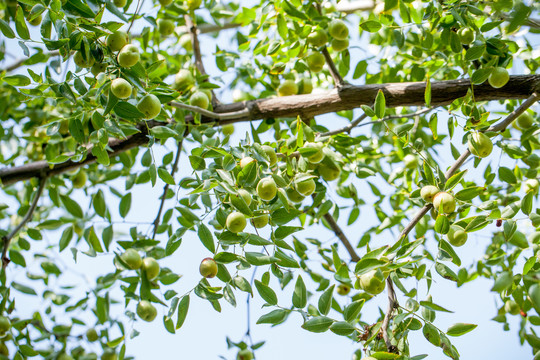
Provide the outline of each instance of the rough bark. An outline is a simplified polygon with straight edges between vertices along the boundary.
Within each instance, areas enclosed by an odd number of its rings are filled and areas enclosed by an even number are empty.
[[[319,94],[298,95],[221,105],[216,106],[215,112],[223,114],[249,109],[237,117],[219,121],[214,119],[203,117],[201,122],[219,125],[244,121],[301,116],[307,118],[317,115],[358,108],[362,105],[372,106],[379,89],[383,91],[385,95],[387,107],[409,106],[423,106],[426,83],[422,82],[398,83],[365,85],[361,86],[348,85]],[[474,86],[475,101],[485,101],[515,99],[525,99],[540,88],[540,75],[519,75],[510,77],[508,84],[501,88],[495,89],[486,83]],[[0,169],[0,181],[4,186],[39,176],[52,176],[95,162],[95,157],[90,154],[84,161],[77,163],[70,161],[52,166],[45,161],[31,163],[16,167]],[[456,99],[465,96],[471,87],[468,79],[431,82],[432,94],[431,106],[439,106],[449,104]],[[147,143],[146,129],[163,124],[158,122],[150,121],[145,125],[140,127],[142,133],[131,136],[126,139],[113,139],[108,145],[114,150],[109,156],[114,156],[127,150]]]

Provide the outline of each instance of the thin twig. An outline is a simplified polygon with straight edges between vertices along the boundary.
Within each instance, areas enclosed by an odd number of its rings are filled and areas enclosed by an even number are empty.
[[[0,72],[4,71],[9,72],[14,70],[24,65],[25,61],[26,61],[30,58],[22,58],[17,60],[12,64],[8,66],[4,69],[1,69]],[[48,57],[48,58],[61,55],[59,54],[61,53],[57,50],[49,52],[43,54]]]
[[[30,207],[20,223],[7,235],[3,237],[2,242],[3,242],[2,259],[2,270],[8,265],[10,261],[7,256],[7,252],[11,241],[19,232],[23,228],[27,222],[31,220],[33,214],[36,208],[41,195],[42,195],[47,179],[44,175],[41,179],[36,192],[33,200]]]
[[[198,70],[202,75],[206,75],[206,73],[202,59],[201,48],[200,50],[200,45],[197,34],[198,32],[195,18],[194,14],[190,14],[194,16],[193,17],[189,15],[184,16],[186,22],[186,26],[190,32],[192,43],[193,52],[195,60],[195,64]],[[216,96],[213,90],[211,90],[212,96],[211,102],[213,107],[214,107],[220,103]]]
[[[250,115],[250,111],[247,107],[239,111],[224,113],[217,113],[198,107],[179,102],[173,101],[168,104],[173,107],[188,110],[205,116],[213,119],[222,120],[234,119],[247,117]]]
[[[523,113],[531,106],[540,99],[540,95],[535,92],[516,109],[509,114],[506,118],[494,125],[488,128],[486,131],[491,132],[495,132],[504,131],[508,125],[510,125],[519,115]],[[401,233],[398,241],[403,240],[414,227],[432,207],[432,204],[426,204],[414,217]],[[445,174],[445,178],[448,179],[457,172],[457,171],[471,154],[470,150],[466,149],[460,156],[453,165],[449,168]]]
[[[333,217],[330,213],[327,213],[322,216],[328,223],[332,230],[335,234],[340,240],[345,247],[349,254],[353,262],[358,262],[360,259],[354,248],[348,239],[345,235],[342,230]]]
[[[344,85],[344,81],[339,72],[335,64],[330,55],[326,46],[325,45],[322,49],[322,53],[324,57],[329,68],[330,73],[332,77],[337,88],[339,88]]]
[[[387,311],[383,320],[381,328],[382,336],[385,342],[388,352],[393,353],[397,353],[397,347],[392,344],[391,340],[388,335],[388,329],[390,324],[390,320],[392,319],[394,309],[396,309],[399,305],[397,301],[395,292],[392,281],[389,276],[386,281],[387,281],[388,302],[388,306]]]
[[[157,233],[157,230],[160,223],[161,214],[163,210],[166,199],[166,196],[170,186],[167,182],[164,187],[163,193],[157,215],[153,223],[154,228],[153,229],[152,240],[154,240]],[[176,156],[170,173],[172,177],[177,172],[180,156],[182,151],[183,139],[178,142],[178,144]]]
[[[139,12],[142,7],[141,0],[138,0],[137,5],[135,9],[135,13],[133,15],[132,20],[126,32],[128,34],[129,34],[131,29],[134,24],[134,22]]]

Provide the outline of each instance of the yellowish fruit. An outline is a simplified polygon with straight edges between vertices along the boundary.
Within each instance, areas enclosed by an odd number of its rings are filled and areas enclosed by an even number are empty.
[[[113,95],[120,99],[125,99],[130,97],[132,92],[132,85],[126,80],[122,78],[116,78],[118,79],[114,79],[111,83],[111,91]]]
[[[307,39],[308,43],[314,46],[315,47],[320,47],[326,45],[328,42],[328,37],[327,32],[321,29],[317,29],[311,33],[308,37]]]
[[[385,289],[386,283],[386,279],[384,275],[380,269],[375,269],[377,270],[372,270],[364,274],[359,277],[359,284],[362,290],[370,294],[375,295],[379,294]]]
[[[122,48],[118,54],[117,59],[120,66],[129,68],[137,64],[140,58],[139,48],[132,44],[127,44]]]
[[[505,303],[504,308],[506,312],[512,314],[512,315],[516,315],[519,314],[521,309],[520,308],[518,304],[513,300],[507,300]]]
[[[256,160],[249,156],[245,156],[247,157],[242,158],[239,163],[241,168],[243,168],[252,163]]]
[[[337,166],[330,166],[326,164],[325,164],[320,163],[317,169],[319,173],[325,181],[333,181],[339,178],[341,171],[339,167]]]
[[[274,180],[270,177],[268,177],[261,179],[258,183],[256,189],[258,195],[262,200],[269,201],[273,199],[276,196],[277,192],[277,186]]]
[[[516,126],[517,124],[517,128],[523,130],[528,129],[533,126],[534,122],[533,116],[528,113],[529,112],[525,112],[518,116],[518,117],[515,121]]]
[[[454,212],[456,208],[456,201],[453,195],[449,193],[441,191],[434,196],[433,201],[433,205],[435,209],[440,212],[448,214]]]
[[[229,124],[222,126],[222,131],[224,135],[232,135],[234,132],[235,128],[233,124]]]
[[[156,318],[157,314],[157,310],[149,301],[143,300],[138,303],[136,310],[138,316],[143,320],[149,322],[153,321]]]
[[[91,68],[91,73],[95,76],[96,76],[101,73],[105,72],[105,71],[107,68],[107,64],[105,63],[95,63]]]
[[[201,275],[206,278],[212,278],[216,276],[218,272],[218,268],[217,264],[213,258],[206,258],[201,261],[199,268],[199,270]]]
[[[142,259],[139,253],[134,249],[130,248],[125,251],[121,256],[122,261],[123,261],[127,264],[130,269],[135,270],[140,268],[142,264]]]
[[[298,87],[294,80],[288,79],[283,81],[280,85],[277,90],[279,96],[287,96],[296,95],[298,92]]]
[[[146,273],[147,279],[151,281],[157,278],[160,272],[160,267],[157,261],[152,257],[146,257],[142,262],[142,270]]]
[[[141,99],[137,105],[138,110],[144,114],[144,119],[152,119],[158,116],[161,111],[161,102],[156,96],[152,94],[148,94]]]
[[[256,228],[262,228],[269,224],[269,215],[267,214],[262,214],[251,219],[251,221],[252,225]]]
[[[175,22],[169,19],[159,19],[157,22],[158,32],[159,32],[161,36],[165,37],[170,35],[174,33],[175,27]]]
[[[536,179],[529,179],[525,181],[524,185],[524,189],[526,193],[532,192],[533,194],[537,194],[539,190],[540,186],[540,182]]]
[[[208,109],[210,102],[208,97],[204,92],[200,91],[196,91],[196,92],[192,94],[189,100],[190,104],[190,105],[199,107],[203,109]]]
[[[483,133],[479,132],[475,132],[470,135],[469,134],[468,147],[472,154],[479,157],[484,158],[490,155],[493,149],[493,145],[489,137]]]
[[[320,72],[323,68],[325,63],[325,59],[323,55],[321,53],[317,52],[311,52],[307,55],[306,60],[307,64],[310,70],[314,72]]]
[[[175,76],[174,84],[174,88],[181,91],[185,91],[190,89],[194,84],[195,83],[195,79],[191,72],[189,70],[185,69],[181,69]]]
[[[495,88],[500,88],[504,86],[509,80],[509,76],[508,71],[504,68],[500,67],[496,67],[489,76],[488,81],[491,86]]]
[[[307,161],[313,164],[321,162],[324,157],[324,155],[322,150],[324,146],[325,145],[321,142],[308,142],[304,144],[304,148],[312,148],[317,150],[314,154],[310,155],[307,157]]]
[[[252,200],[252,198],[250,194],[247,190],[243,189],[239,189],[238,192],[239,195],[243,198],[245,202],[248,206],[251,204]]]
[[[349,30],[347,26],[342,20],[336,19],[330,22],[328,26],[328,31],[330,36],[335,39],[341,40],[345,40],[347,39],[349,34]]]
[[[89,342],[94,342],[98,340],[99,338],[99,336],[97,332],[94,328],[91,328],[86,331],[86,337]]]
[[[349,41],[348,39],[342,40],[337,39],[333,39],[331,43],[332,49],[337,52],[340,52],[347,49],[349,46]]]
[[[276,164],[278,160],[277,155],[274,149],[270,146],[266,145],[262,145],[262,148],[266,155],[268,156],[269,160],[269,164],[271,167],[275,165]]]
[[[74,188],[83,188],[85,185],[87,181],[87,175],[85,171],[84,170],[80,170],[72,179],[72,184]]]
[[[347,284],[339,284],[336,291],[337,291],[338,294],[344,296],[350,293],[352,287]]]
[[[114,5],[119,8],[124,8],[126,5],[127,4],[127,0],[113,0]]]
[[[420,193],[423,200],[429,203],[432,203],[434,198],[436,194],[440,192],[440,191],[436,186],[430,185],[425,185],[427,186],[423,186]]]
[[[227,229],[231,232],[236,233],[242,232],[245,228],[247,224],[246,218],[245,217],[242,213],[235,211],[228,215],[226,221],[226,225]]]
[[[417,167],[418,167],[419,163],[417,156],[416,156],[412,154],[407,154],[403,159],[404,164],[407,169],[413,169]]]
[[[305,198],[304,196],[299,193],[296,189],[292,188],[288,188],[286,191],[288,199],[294,203],[301,203]]]
[[[120,50],[128,43],[129,39],[127,33],[126,33],[122,31],[115,31],[107,37],[106,45],[108,46],[111,51],[115,52]]]
[[[298,182],[295,182],[295,185],[296,189],[300,194],[304,196],[308,196],[312,194],[315,190],[316,185],[314,180],[312,178]]]

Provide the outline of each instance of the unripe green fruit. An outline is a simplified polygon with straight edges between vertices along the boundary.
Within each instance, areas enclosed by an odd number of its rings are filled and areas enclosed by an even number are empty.
[[[192,36],[189,34],[184,34],[180,36],[179,41],[180,45],[188,52],[191,52],[193,49],[192,40]]]
[[[412,154],[407,154],[403,159],[404,164],[407,169],[413,169],[418,167],[419,163],[417,156],[416,156]]]
[[[251,222],[254,227],[259,229],[265,227],[269,222],[269,215],[267,214],[262,214],[251,219]]]
[[[94,342],[98,340],[99,338],[99,336],[97,332],[94,328],[91,328],[86,331],[86,337],[89,342]]]
[[[449,243],[453,245],[454,246],[459,247],[465,244],[468,238],[468,236],[464,229],[460,226],[456,225],[451,225],[447,235]]]
[[[283,81],[279,86],[277,90],[279,96],[287,96],[296,95],[298,92],[298,87],[294,80],[292,80],[288,79],[288,80]]]
[[[181,69],[175,76],[174,85],[175,89],[177,89],[181,91],[185,91],[189,89],[193,86],[195,82],[195,78],[194,77],[190,71],[186,69]]]
[[[189,10],[195,10],[199,8],[202,3],[202,0],[187,0],[187,5]]]
[[[201,261],[201,263],[199,269],[201,275],[206,278],[212,278],[216,276],[218,271],[218,267],[217,264],[213,258],[206,258]]]
[[[330,22],[328,26],[328,31],[331,37],[335,39],[342,40],[343,40],[347,39],[349,34],[349,30],[345,23],[342,20],[336,19]]]
[[[226,226],[228,230],[234,233],[238,233],[243,231],[245,228],[247,224],[246,218],[245,217],[242,213],[234,211],[227,216],[226,222]]]
[[[532,116],[528,112],[524,112],[514,121],[518,128],[523,130],[528,129],[534,124],[534,120]]]
[[[533,194],[537,194],[539,190],[540,186],[540,182],[536,179],[529,179],[525,181],[524,185],[524,189],[526,193],[532,192]]]
[[[340,52],[348,48],[349,46],[349,41],[348,39],[342,40],[337,39],[333,39],[331,43],[331,45],[334,51],[339,52]]]
[[[85,185],[87,181],[87,175],[85,171],[84,170],[80,170],[71,180],[72,180],[72,186],[75,188],[83,188]]]
[[[33,19],[28,21],[29,24],[33,26],[37,26],[41,24],[42,20],[42,16],[41,14],[39,15]]]
[[[74,62],[78,67],[83,68],[88,68],[92,67],[95,61],[93,57],[91,55],[86,59],[83,58],[83,54],[79,51],[77,51],[74,56],[73,58]]]
[[[325,31],[321,29],[317,29],[309,35],[307,39],[308,43],[314,46],[315,47],[320,47],[326,45],[328,42],[328,37]]]
[[[240,167],[243,168],[255,161],[256,160],[249,156],[246,156],[240,160]]]
[[[311,179],[304,180],[299,182],[295,182],[295,185],[297,192],[304,196],[308,196],[312,194],[314,192],[316,185],[314,180],[310,178]]]
[[[422,187],[422,188],[420,193],[423,200],[429,203],[432,203],[434,198],[436,194],[440,192],[440,191],[436,186],[430,185],[429,185]]]
[[[237,355],[237,360],[252,360],[254,357],[252,352],[248,349],[243,349],[239,351]]]
[[[495,88],[500,88],[504,86],[509,80],[509,76],[508,71],[504,68],[500,67],[496,67],[489,76],[488,81],[491,86]]]
[[[10,319],[4,316],[0,316],[0,333],[3,334],[7,333],[10,329],[11,328],[11,324]]]
[[[269,163],[270,167],[274,166],[277,162],[278,160],[277,155],[274,149],[271,147],[267,145],[262,145],[262,148],[265,153],[268,157],[269,159]]]
[[[349,285],[345,284],[339,284],[337,288],[337,293],[340,295],[344,296],[350,293],[351,289],[351,288]]]
[[[0,355],[2,355],[6,357],[9,357],[9,350],[5,343],[3,342],[1,342],[0,345]]]
[[[519,314],[521,309],[520,308],[518,304],[513,300],[507,300],[504,306],[505,312],[515,315]]]
[[[375,295],[380,294],[385,288],[386,284],[385,277],[380,269],[375,269],[377,270],[372,270],[364,274],[359,277],[359,284],[362,290],[370,294]]]
[[[159,19],[157,22],[158,30],[161,36],[165,37],[170,35],[174,33],[175,27],[175,22],[169,19]]]
[[[165,7],[173,3],[174,0],[159,0],[160,5],[164,7]]]
[[[286,191],[288,199],[294,203],[301,203],[305,198],[304,196],[299,193],[296,189],[292,188],[288,188]]]
[[[114,95],[115,96],[120,99],[125,99],[130,97],[132,92],[132,85],[126,80],[122,78],[117,78],[112,81],[111,86],[111,91]]]
[[[126,5],[127,4],[127,0],[113,0],[114,5],[119,8],[124,8]]]
[[[113,349],[106,349],[102,355],[101,358],[101,360],[116,360],[118,359],[118,355],[116,353]]]
[[[489,137],[483,133],[479,132],[474,132],[469,136],[468,145],[470,152],[474,155],[479,157],[484,158],[490,155],[493,149],[493,145]]]
[[[96,76],[101,73],[105,72],[105,69],[106,71],[108,65],[105,63],[95,63],[91,68],[91,73],[95,76]]]
[[[262,200],[269,201],[273,199],[276,196],[277,192],[277,186],[274,180],[270,177],[268,177],[261,179],[258,183],[256,189],[258,195]]]
[[[222,131],[224,135],[231,135],[233,134],[235,129],[233,124],[229,124],[222,126]]]
[[[204,92],[200,91],[195,91],[191,96],[189,100],[190,104],[190,105],[199,107],[203,109],[208,109],[210,102],[208,97]]]
[[[130,248],[125,251],[121,256],[122,261],[123,261],[127,264],[130,269],[134,270],[139,269],[142,265],[143,262],[141,257],[139,253],[134,249]]]
[[[329,166],[325,164],[320,164],[317,169],[319,173],[325,181],[330,182],[328,181],[333,181],[339,178],[341,171],[339,167],[335,166]]]
[[[323,68],[325,63],[325,59],[323,55],[321,53],[317,52],[311,52],[307,55],[306,60],[307,64],[310,70],[314,72],[320,72]]]
[[[133,66],[139,62],[140,56],[138,47],[132,44],[127,44],[122,48],[118,54],[117,59],[118,62],[121,67],[126,67],[128,68]]]
[[[70,355],[66,353],[61,353],[61,355],[60,353],[56,359],[57,360],[73,360],[74,358]]]
[[[303,77],[305,78],[302,78],[296,83],[298,88],[298,94],[310,94],[313,90],[313,84],[310,78],[309,78]]]
[[[475,38],[475,32],[470,28],[461,28],[458,32],[459,37],[462,44],[470,45],[474,40]]]
[[[110,48],[109,49],[114,52],[121,50],[129,41],[128,35],[125,32],[121,31],[116,31],[107,37],[106,45]]]
[[[449,193],[441,191],[435,195],[433,199],[433,203],[434,209],[443,213],[451,213],[455,211],[456,205],[456,201],[454,197],[454,196]]]
[[[238,192],[239,195],[243,198],[245,202],[248,206],[251,204],[252,200],[252,198],[250,194],[247,190],[243,189],[239,189]]]
[[[152,94],[148,94],[141,99],[137,105],[138,110],[144,114],[144,119],[152,119],[158,116],[161,111],[161,102],[156,96]]]
[[[156,318],[157,314],[157,310],[149,301],[143,300],[138,303],[136,310],[138,316],[143,320],[149,322],[153,321]]]
[[[324,146],[325,145],[321,142],[309,142],[304,144],[304,148],[313,148],[317,150],[317,152],[307,157],[307,161],[313,164],[321,162],[324,157],[324,154],[322,150]]]
[[[157,278],[160,272],[160,267],[157,261],[152,257],[146,257],[142,262],[142,270],[146,273],[147,279],[151,281]]]

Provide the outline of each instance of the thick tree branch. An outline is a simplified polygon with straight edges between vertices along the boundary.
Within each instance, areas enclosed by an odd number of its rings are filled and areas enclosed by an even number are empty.
[[[13,63],[5,68],[6,69],[1,69],[0,72],[4,71],[9,72],[14,70],[24,65],[24,63],[30,58],[22,58],[17,60]],[[60,52],[57,50],[53,51],[49,51],[51,52],[42,53],[48,58],[58,56],[60,55]]]
[[[358,108],[362,105],[372,105],[378,90],[382,89],[385,94],[387,107],[408,106],[424,106],[425,81],[416,83],[402,83],[367,85],[362,86],[344,85],[340,90],[334,89],[322,94],[299,95],[257,100],[216,106],[215,113],[220,115],[221,121],[203,116],[200,122],[208,124],[221,125],[244,121],[285,117],[295,117],[299,115],[309,117],[317,115]],[[0,169],[0,183],[8,185],[42,175],[51,176],[75,169],[96,161],[95,157],[89,153],[86,159],[79,163],[71,161],[51,166],[44,160],[15,167]],[[540,75],[522,75],[511,77],[507,85],[496,90],[486,83],[475,87],[475,100],[480,101],[515,99],[527,98],[539,88],[540,80]],[[438,106],[445,105],[467,94],[470,84],[468,80],[453,80],[447,81],[432,82],[432,106]],[[147,129],[157,126],[163,126],[164,122],[148,121],[138,127],[142,133],[133,135],[125,139],[115,139],[110,141],[109,145],[113,150],[108,156],[114,156],[132,148],[148,143]],[[192,121],[191,117],[186,117],[186,121]]]
[[[163,193],[157,215],[153,223],[153,231],[152,240],[154,240],[157,233],[157,229],[160,224],[161,215],[163,210],[166,199],[166,196],[170,186],[167,182],[164,187]],[[176,156],[170,173],[173,177],[177,170],[182,150],[183,144],[183,138],[178,144]]]
[[[486,130],[490,132],[495,132],[504,131],[508,125],[509,125],[520,115],[536,102],[540,99],[540,95],[535,92],[517,108],[513,111],[504,119]],[[431,208],[433,204],[426,204],[414,217],[403,230],[400,235],[399,240],[403,240],[415,226]],[[448,179],[457,172],[457,171],[471,154],[468,148],[460,156],[450,168],[449,168],[445,174],[445,178]]]
[[[2,238],[3,247],[2,254],[2,269],[6,268],[10,261],[7,256],[7,252],[11,241],[19,232],[31,219],[36,208],[39,200],[43,192],[45,185],[47,181],[47,177],[43,176],[41,179],[36,192],[33,200],[30,207],[25,215],[19,224],[7,235]]]
[[[388,329],[390,324],[390,320],[392,319],[394,309],[396,309],[399,305],[397,301],[395,292],[392,281],[389,276],[386,281],[387,281],[388,303],[388,307],[383,320],[381,328],[381,332],[387,348],[388,352],[393,353],[397,353],[397,347],[392,344],[391,340],[388,335]]]

